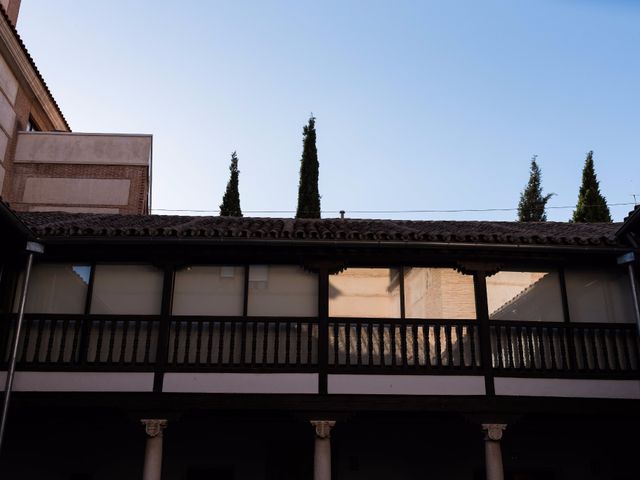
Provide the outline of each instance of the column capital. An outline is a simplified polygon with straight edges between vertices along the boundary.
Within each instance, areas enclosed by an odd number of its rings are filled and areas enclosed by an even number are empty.
[[[482,424],[482,428],[485,432],[485,440],[500,441],[503,435],[503,431],[507,428],[507,424]]]
[[[313,420],[309,422],[311,423],[315,429],[315,433],[317,437],[323,439],[330,438],[330,432],[331,428],[335,425],[336,421],[322,420]]]
[[[141,423],[144,425],[146,434],[150,437],[162,436],[162,430],[167,427],[168,421],[165,419],[140,419]]]

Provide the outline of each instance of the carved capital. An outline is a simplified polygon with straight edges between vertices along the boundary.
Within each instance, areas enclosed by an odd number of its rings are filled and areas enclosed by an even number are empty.
[[[144,425],[146,434],[150,437],[162,436],[162,430],[167,427],[168,421],[165,419],[142,419],[141,422]]]
[[[320,420],[315,420],[310,422],[314,426],[316,435],[318,438],[325,439],[330,438],[330,432],[331,428],[335,425],[336,421]]]
[[[503,431],[507,428],[507,424],[482,424],[482,428],[485,432],[485,440],[500,441],[503,435]]]

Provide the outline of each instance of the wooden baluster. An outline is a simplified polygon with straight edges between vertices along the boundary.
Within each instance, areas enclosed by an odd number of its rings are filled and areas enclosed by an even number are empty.
[[[213,363],[213,335],[215,322],[212,318],[207,321],[207,367],[210,367]]]
[[[113,361],[114,345],[115,340],[115,336],[117,329],[117,321],[116,319],[112,319],[110,325],[110,331],[108,351],[108,357],[107,361],[108,363],[112,363]]]
[[[202,345],[201,347],[202,338],[203,324],[202,320],[198,320],[197,322],[196,343],[196,347],[195,364],[200,366],[201,362],[201,357]]]
[[[290,344],[291,338],[290,329],[292,322],[289,321],[285,323],[285,357],[284,362],[286,365],[290,365]]]
[[[435,350],[435,355],[436,361],[434,366],[442,367],[442,359],[441,336],[441,325],[437,324],[434,324]]]
[[[140,319],[136,319],[134,322],[134,332],[132,342],[132,349],[131,362],[133,366],[139,363],[138,360],[139,337],[140,331]]]
[[[22,345],[21,352],[18,356],[18,363],[29,363],[28,352],[29,342],[34,323],[38,323],[39,326],[44,321],[40,319],[36,320],[34,319],[30,319],[25,317],[23,320],[23,327],[24,334],[22,338]],[[34,354],[34,359],[33,361],[37,363],[39,359],[38,354],[40,349],[37,349]],[[16,326],[14,322],[14,328],[12,334],[10,338],[15,335],[15,330]],[[11,348],[11,339],[8,347]]]
[[[467,326],[467,328],[470,329],[470,351],[471,363],[470,361],[472,367],[479,367],[476,357],[476,338],[477,326],[473,323]],[[500,336],[500,327],[495,327],[497,328],[498,336]],[[500,351],[501,353],[501,348]]]
[[[174,329],[174,339],[172,359],[173,360],[168,362],[173,364],[177,366],[180,362],[179,355],[180,334],[182,327],[182,320],[176,320],[172,322],[174,326],[173,331]]]
[[[47,349],[44,362],[48,364],[52,362],[52,353],[54,341],[54,336],[55,330],[57,326],[57,320],[51,320],[50,325],[49,336],[47,344]],[[26,339],[25,337],[25,346],[27,344]]]
[[[218,352],[217,365],[219,366],[223,365],[224,361],[224,339],[226,326],[226,322],[222,319],[218,322]]]
[[[125,361],[127,342],[128,344],[128,330],[129,320],[123,320],[122,335],[121,345],[120,352],[119,364],[123,365]]]

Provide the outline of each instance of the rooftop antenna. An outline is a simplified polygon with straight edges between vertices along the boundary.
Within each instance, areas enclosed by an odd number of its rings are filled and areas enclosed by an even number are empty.
[[[637,206],[638,206],[637,197],[636,199],[637,195],[638,194],[632,194],[634,201],[634,205]]]

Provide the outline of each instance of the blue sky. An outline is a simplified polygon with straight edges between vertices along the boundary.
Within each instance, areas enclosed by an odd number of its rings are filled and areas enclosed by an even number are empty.
[[[640,196],[640,2],[619,0],[317,1],[130,1],[23,0],[17,27],[74,131],[149,133],[154,134],[153,205],[156,209],[217,210],[226,186],[230,153],[238,150],[241,203],[244,211],[295,211],[303,126],[312,112],[316,115],[323,217],[343,208],[349,217],[515,220],[515,211],[424,213],[359,213],[355,211],[392,211],[515,208],[527,180],[531,155],[538,154],[545,192],[556,192],[549,206],[575,206],[586,151],[593,150],[601,188],[610,203],[633,203],[632,193]],[[568,220],[572,209],[549,209],[549,220]],[[621,220],[633,205],[612,206],[614,220]]]

